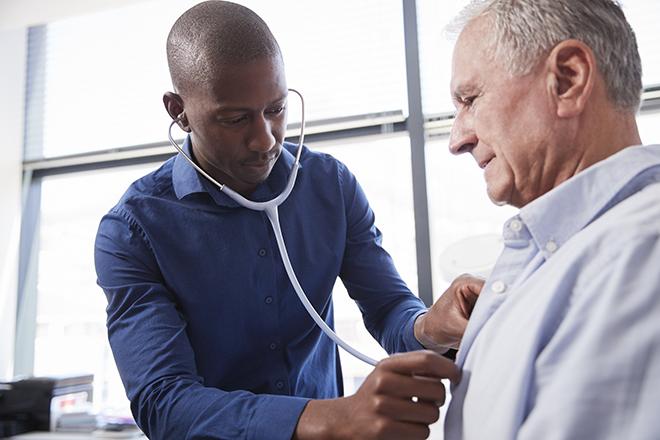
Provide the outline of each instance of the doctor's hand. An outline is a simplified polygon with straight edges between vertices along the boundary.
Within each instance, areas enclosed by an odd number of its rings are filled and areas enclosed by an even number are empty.
[[[313,439],[426,439],[430,434],[429,425],[437,421],[439,417],[439,407],[445,402],[445,389],[440,379],[447,378],[457,383],[461,375],[454,363],[432,351],[425,350],[394,355],[379,362],[360,388],[353,396],[329,400],[313,400],[308,403],[299,420],[294,439],[298,440]]]
[[[426,348],[442,353],[452,348],[458,349],[469,318],[484,284],[484,279],[464,274],[455,279],[450,286],[428,311],[427,313],[418,317],[414,326],[414,334],[418,341]]]

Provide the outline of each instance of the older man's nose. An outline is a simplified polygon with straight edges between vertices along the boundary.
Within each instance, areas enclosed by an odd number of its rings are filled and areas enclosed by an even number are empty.
[[[470,124],[463,118],[457,116],[452,126],[449,142],[449,148],[451,153],[456,155],[470,152],[476,145],[478,141],[478,139]]]

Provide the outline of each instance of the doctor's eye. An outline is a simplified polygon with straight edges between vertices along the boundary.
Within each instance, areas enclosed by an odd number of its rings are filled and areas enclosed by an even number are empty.
[[[226,125],[237,125],[241,123],[247,119],[247,116],[243,115],[242,116],[231,118],[221,120],[220,122]]]
[[[277,115],[282,114],[286,107],[284,106],[280,106],[278,107],[277,107],[270,109],[267,110],[266,113],[272,115]]]

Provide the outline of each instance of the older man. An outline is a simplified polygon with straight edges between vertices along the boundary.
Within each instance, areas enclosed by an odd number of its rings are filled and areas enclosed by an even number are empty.
[[[483,170],[489,196],[497,204],[511,204],[521,210],[503,226],[504,249],[475,308],[457,357],[463,380],[454,389],[446,421],[447,439],[660,439],[660,209],[660,146],[642,146],[635,119],[641,92],[641,65],[634,35],[619,6],[611,0],[494,0],[474,2],[464,10],[456,24],[460,32],[454,52],[451,88],[457,110],[449,147],[454,154],[470,153]]]

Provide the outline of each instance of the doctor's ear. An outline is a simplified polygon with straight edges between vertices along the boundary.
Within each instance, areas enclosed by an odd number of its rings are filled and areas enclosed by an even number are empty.
[[[177,120],[180,128],[185,131],[189,133],[191,129],[185,113],[183,100],[180,95],[172,92],[166,92],[163,96],[163,102],[168,113],[173,120]]]

